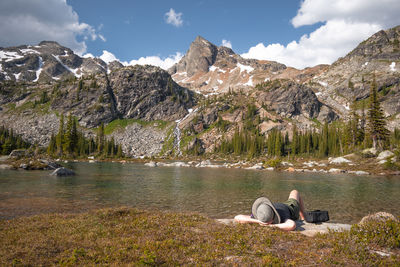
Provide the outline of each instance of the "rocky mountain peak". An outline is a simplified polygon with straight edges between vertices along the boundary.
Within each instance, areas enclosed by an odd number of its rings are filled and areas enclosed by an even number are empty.
[[[219,48],[218,46],[218,55],[224,56],[228,56],[236,54],[235,53],[232,49],[224,46],[220,46]]]
[[[292,79],[297,82],[305,82],[322,71],[318,69],[310,69],[305,72],[300,71],[293,68],[289,69],[283,64],[277,62],[244,58],[237,54],[230,48],[223,46],[218,47],[206,40],[199,35],[192,43],[186,55],[182,58],[180,62],[174,65],[169,71],[175,81],[182,86],[189,88],[205,95],[213,95],[235,90],[247,89],[273,79]]]
[[[353,51],[349,53],[347,57],[352,56],[362,56],[371,59],[380,59],[384,60],[391,59],[400,59],[400,26],[399,26],[386,30],[382,30],[376,33],[366,40],[357,46]]]
[[[186,54],[181,60],[181,61],[172,67],[169,71],[171,73],[182,72],[186,72],[189,77],[193,76],[196,72],[208,72],[209,67],[213,65],[215,61],[218,51],[217,45],[216,46],[200,36],[197,36],[190,46],[190,47]]]
[[[72,76],[79,77],[86,74],[94,74],[108,71],[107,64],[100,59],[96,58],[83,58],[75,54],[72,50],[53,41],[41,41],[38,45],[32,46],[23,45],[23,46],[3,48],[0,49],[0,81],[4,80],[36,82],[46,82],[54,80],[61,80]]]

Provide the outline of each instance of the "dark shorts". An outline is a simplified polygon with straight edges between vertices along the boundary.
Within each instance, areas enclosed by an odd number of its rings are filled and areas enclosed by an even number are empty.
[[[297,200],[292,198],[290,198],[286,201],[282,203],[286,205],[287,205],[289,209],[291,215],[291,219],[294,220],[298,220],[299,218],[299,213],[300,209],[299,204]]]

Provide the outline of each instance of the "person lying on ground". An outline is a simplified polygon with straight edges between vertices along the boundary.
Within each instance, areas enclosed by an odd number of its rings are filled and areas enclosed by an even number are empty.
[[[257,223],[263,226],[267,226],[276,227],[287,231],[291,231],[296,229],[296,225],[295,221],[299,219],[304,220],[304,204],[302,198],[297,190],[292,190],[289,195],[288,200],[282,203],[272,203],[269,199],[265,197],[261,197],[256,199],[252,206],[252,212],[251,216],[247,215],[239,215],[235,216],[234,220],[239,223]]]

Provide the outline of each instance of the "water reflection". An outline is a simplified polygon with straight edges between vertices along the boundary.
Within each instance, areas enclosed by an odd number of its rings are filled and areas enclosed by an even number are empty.
[[[249,213],[252,202],[258,197],[264,195],[275,201],[285,201],[291,189],[297,188],[302,194],[308,209],[328,209],[332,221],[355,222],[368,213],[385,210],[399,216],[398,208],[400,200],[397,196],[400,188],[400,177],[363,177],[344,175],[275,172],[234,169],[226,169],[163,167],[153,168],[138,164],[102,163],[72,163],[67,165],[77,173],[75,177],[61,178],[50,177],[47,171],[20,171],[0,170],[0,218],[5,218],[51,212],[78,212],[97,208],[123,205],[149,209],[199,212],[215,218],[231,217],[240,213]]]

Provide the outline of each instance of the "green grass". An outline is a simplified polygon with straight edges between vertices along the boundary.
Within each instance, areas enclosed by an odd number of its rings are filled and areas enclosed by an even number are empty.
[[[183,151],[187,152],[186,149],[187,146],[189,142],[190,142],[195,138],[197,137],[192,135],[191,136],[187,136],[182,134],[181,138],[180,147],[181,151]]]
[[[160,154],[161,156],[166,154],[168,151],[172,151],[173,154],[174,152],[174,143],[175,137],[173,132],[174,132],[175,125],[173,125],[167,130],[166,137],[164,140],[164,141]]]
[[[349,266],[395,266],[400,264],[399,239],[399,222],[390,222],[366,226],[361,229],[354,226],[351,231],[340,233],[331,233],[310,238],[297,233],[290,233],[277,229],[255,225],[224,225],[199,214],[193,213],[178,213],[158,211],[148,211],[129,208],[115,208],[93,211],[81,214],[50,214],[0,221],[0,266],[20,265],[39,266],[47,265],[78,266],[109,265],[116,266],[136,265],[167,266],[180,266],[184,265],[205,266],[233,265],[246,266],[301,266],[305,265],[322,266],[340,265]],[[381,257],[372,250],[389,251],[394,254],[389,257]]]
[[[105,134],[108,135],[119,129],[124,129],[129,125],[134,124],[132,123],[137,123],[145,127],[150,126],[154,126],[162,130],[170,123],[165,121],[160,120],[152,121],[144,121],[136,119],[116,119],[105,126]]]

